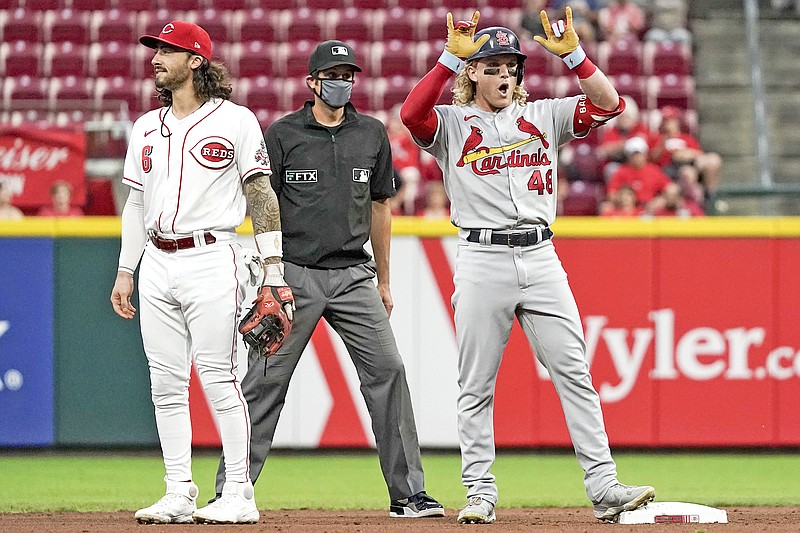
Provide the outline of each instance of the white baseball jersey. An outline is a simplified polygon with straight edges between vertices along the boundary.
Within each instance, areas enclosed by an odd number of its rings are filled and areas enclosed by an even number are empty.
[[[421,147],[434,156],[444,172],[444,184],[451,203],[451,222],[460,228],[501,230],[530,228],[537,225],[552,223],[556,215],[558,145],[578,136],[574,132],[576,108],[586,97],[581,95],[562,99],[537,100],[522,106],[515,102],[497,113],[482,110],[473,103],[465,106],[435,105],[439,123],[432,145]]]
[[[249,109],[226,100],[215,99],[207,102],[196,111],[179,121],[168,107],[154,110],[143,115],[134,124],[124,166],[123,183],[144,192],[144,228],[164,234],[187,235],[200,230],[232,231],[243,222],[246,212],[246,203],[242,183],[256,173],[271,174],[270,165],[260,126],[254,114]]]

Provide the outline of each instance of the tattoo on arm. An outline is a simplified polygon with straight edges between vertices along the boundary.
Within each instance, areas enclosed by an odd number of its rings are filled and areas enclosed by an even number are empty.
[[[250,207],[252,223],[255,234],[271,231],[279,231],[281,228],[279,206],[277,197],[270,183],[269,177],[263,174],[261,174],[248,180],[245,184],[245,194]]]

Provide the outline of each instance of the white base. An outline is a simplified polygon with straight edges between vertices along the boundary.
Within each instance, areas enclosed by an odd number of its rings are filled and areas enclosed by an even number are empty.
[[[728,523],[727,514],[725,510],[697,504],[680,502],[652,502],[640,508],[632,511],[624,511],[619,515],[618,523],[623,524],[683,523]]]

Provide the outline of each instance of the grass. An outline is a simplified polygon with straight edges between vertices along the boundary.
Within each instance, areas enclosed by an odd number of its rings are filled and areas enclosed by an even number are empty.
[[[163,494],[163,466],[159,453],[62,453],[46,451],[0,453],[0,512],[132,510],[149,504]],[[651,484],[657,487],[659,501],[685,501],[715,506],[800,505],[797,481],[800,477],[800,453],[733,453],[717,454],[677,452],[652,454],[638,453],[615,453],[620,481],[632,484]],[[389,500],[374,451],[361,453],[337,453],[321,454],[276,452],[270,458],[255,489],[260,508],[384,509]],[[500,505],[506,507],[543,507],[588,506],[579,465],[571,453],[501,451],[493,469],[500,492]],[[460,456],[456,453],[428,452],[423,457],[428,491],[448,507],[460,507],[466,491],[460,484]],[[200,500],[212,496],[217,456],[213,453],[197,453],[193,463],[195,482],[200,486]]]

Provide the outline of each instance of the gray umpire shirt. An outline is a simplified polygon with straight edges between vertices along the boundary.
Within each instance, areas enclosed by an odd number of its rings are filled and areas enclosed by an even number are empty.
[[[271,182],[279,200],[283,242],[283,260],[299,265],[321,268],[342,268],[366,262],[372,258],[363,248],[370,235],[372,201],[388,198],[395,195],[390,144],[384,125],[376,118],[359,114],[349,102],[345,108],[345,119],[336,127],[323,126],[316,121],[312,113],[313,101],[308,101],[303,108],[284,117],[270,125],[264,136],[272,167]]]

